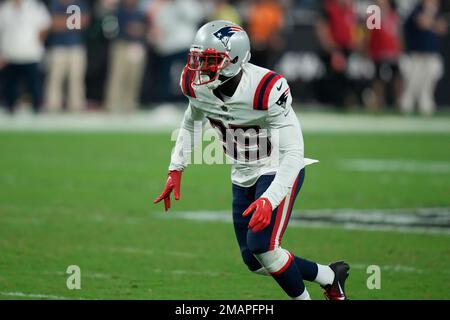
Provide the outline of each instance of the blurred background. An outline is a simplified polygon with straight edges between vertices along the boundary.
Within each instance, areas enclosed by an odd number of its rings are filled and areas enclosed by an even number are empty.
[[[345,258],[352,267],[348,288],[351,299],[450,299],[450,111],[450,43],[449,39],[450,1],[424,0],[375,1],[339,0],[250,0],[242,1],[208,0],[0,0],[0,299],[285,299],[284,293],[266,279],[249,275],[241,259],[231,224],[230,167],[225,165],[191,165],[183,175],[182,200],[172,202],[171,212],[163,215],[163,206],[151,203],[164,186],[174,137],[186,107],[186,99],[180,95],[179,79],[193,35],[201,24],[212,19],[228,19],[244,26],[251,37],[253,63],[274,69],[288,78],[304,136],[306,157],[320,159],[320,164],[308,167],[304,184],[282,244],[297,254],[324,263]],[[69,265],[81,267],[82,290],[69,290],[66,285]],[[382,273],[382,289],[374,291],[367,287],[368,266],[379,266]],[[366,26],[375,23],[366,9],[374,3],[381,9],[381,30],[371,30]],[[319,287],[306,284],[314,300],[324,297]],[[204,153],[213,150],[205,140]]]
[[[375,112],[418,113],[428,115],[447,110],[450,105],[450,39],[447,23],[450,19],[450,2],[431,0],[392,1],[388,0],[240,0],[23,0],[1,0],[0,5],[0,105],[4,111],[11,113],[23,109],[39,112],[63,112],[106,111],[119,113],[162,106],[183,108],[184,99],[179,88],[179,76],[186,60],[186,55],[197,28],[208,20],[227,19],[244,26],[251,38],[253,63],[274,69],[285,76],[290,83],[295,101],[304,107],[318,110],[326,108]],[[367,7],[376,3],[382,10],[382,30],[369,30],[366,25],[368,17]],[[69,30],[66,24],[74,23],[69,16],[76,11],[66,9],[72,5],[79,6],[81,15],[78,29]]]

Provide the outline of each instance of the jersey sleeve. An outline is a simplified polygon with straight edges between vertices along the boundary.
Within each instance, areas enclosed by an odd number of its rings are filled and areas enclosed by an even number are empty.
[[[184,115],[178,134],[175,146],[172,153],[169,168],[169,170],[174,170],[181,171],[185,169],[188,165],[190,161],[190,156],[195,145],[195,140],[197,136],[197,131],[195,130],[200,130],[200,134],[205,121],[203,113],[198,109],[190,103]]]
[[[270,99],[270,105],[268,109],[267,120],[271,133],[273,139],[278,139],[278,145],[279,167],[272,183],[262,196],[268,198],[274,208],[280,204],[292,188],[297,177],[300,171],[304,166],[304,144],[300,124],[292,107],[292,98],[289,87],[285,79],[281,78],[277,83],[274,91],[271,92]]]
[[[292,97],[289,86],[286,79],[284,77],[280,77],[275,83],[269,95],[268,102],[269,107],[268,108],[268,116],[270,121],[273,121],[278,115],[285,114],[289,113],[292,108]]]

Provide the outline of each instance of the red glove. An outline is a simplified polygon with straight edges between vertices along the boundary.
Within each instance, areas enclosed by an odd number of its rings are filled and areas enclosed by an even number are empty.
[[[162,193],[153,201],[155,204],[160,202],[160,201],[164,199],[165,211],[168,211],[171,205],[170,195],[174,190],[174,196],[175,200],[179,200],[180,198],[180,190],[182,171],[169,171],[167,179],[166,184]]]
[[[270,202],[267,198],[259,198],[250,205],[244,212],[242,216],[245,217],[252,213],[254,210],[254,213],[249,223],[249,228],[254,232],[258,232],[266,228],[270,224],[272,212],[272,206]]]

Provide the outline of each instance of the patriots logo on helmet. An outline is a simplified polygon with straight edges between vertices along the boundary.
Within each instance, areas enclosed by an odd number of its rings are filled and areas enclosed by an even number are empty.
[[[236,32],[243,31],[243,29],[237,26],[226,26],[212,34],[221,41],[225,47],[227,47],[230,37],[236,33]]]

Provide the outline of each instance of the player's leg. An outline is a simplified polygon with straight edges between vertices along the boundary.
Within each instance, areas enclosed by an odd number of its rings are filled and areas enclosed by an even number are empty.
[[[289,222],[294,204],[303,184],[305,177],[305,169],[302,169],[297,178],[294,184],[292,191],[287,195],[285,199],[274,212],[279,222],[279,223],[276,222],[272,231],[270,248],[281,247],[282,238]],[[329,266],[321,265],[298,256],[293,255],[293,259],[301,273],[304,280],[317,282],[321,285],[326,285],[332,283],[335,275]],[[257,196],[263,193],[268,188],[262,180],[257,191]]]
[[[281,237],[286,227],[290,212],[290,207],[292,206],[295,195],[299,190],[303,180],[304,170],[302,170],[291,191],[278,207],[273,212],[270,225],[263,230],[256,233],[250,230],[247,231],[247,246],[256,258],[266,270],[286,293],[289,296],[294,299],[310,299],[307,291],[303,282],[303,277],[291,253],[281,248],[280,243]],[[275,176],[264,175],[259,178],[256,184],[256,199],[270,186]]]
[[[247,240],[249,248],[258,256],[259,252],[266,250],[266,252],[278,252],[282,259],[285,259],[287,264],[292,260],[299,272],[298,278],[316,282],[327,289],[327,295],[330,290],[334,296],[335,290],[342,287],[343,290],[345,280],[347,276],[348,267],[345,263],[341,262],[336,263],[329,266],[322,265],[294,255],[281,248],[281,241],[291,215],[293,205],[303,183],[305,172],[304,168],[300,173],[291,191],[280,205],[274,211],[270,226],[261,232],[255,233],[249,231]],[[295,285],[297,289],[302,288],[298,281],[292,281],[291,278],[296,272],[288,269],[285,264],[283,269],[287,268],[287,274],[282,273],[282,278],[277,271],[274,277],[280,285],[284,289],[280,282],[287,282],[289,286]],[[275,176],[262,176],[258,181],[256,187],[256,198],[260,196],[269,186]],[[306,289],[301,297],[305,298],[309,298]],[[259,259],[262,264],[267,268],[267,264]],[[269,273],[274,273],[274,270],[269,268]],[[281,253],[280,249],[286,253]]]
[[[241,187],[233,184],[232,194],[233,196],[233,222],[235,233],[243,260],[250,271],[261,274],[268,274],[254,256],[247,246],[247,238],[248,224],[250,220],[249,216],[243,218],[242,214],[255,199],[255,186],[248,188]]]
[[[235,185],[233,185],[232,195],[233,193],[233,223],[236,237],[244,263],[246,264],[249,270],[258,274],[263,275],[270,276],[270,274],[258,261],[248,247],[247,242],[247,238],[248,226],[251,216],[243,217],[242,214],[255,199],[256,190],[256,186],[246,188]],[[314,281],[318,272],[309,266],[317,266],[310,261],[298,257],[294,257],[296,263],[300,265],[305,272],[304,276],[305,280]],[[274,176],[266,176],[262,178],[268,187]]]
[[[296,197],[300,190],[304,179],[305,170],[302,170],[297,179],[295,185],[295,189],[293,188],[293,198],[290,210],[288,209],[289,203],[286,206],[284,200],[274,211],[272,215],[273,220],[271,224],[264,233],[260,233],[261,244],[272,249],[276,246],[280,246],[282,237],[289,221],[292,210],[292,207]],[[318,267],[314,262],[295,256],[293,256],[294,261],[298,264],[299,270],[300,268],[304,280],[313,281],[316,277],[318,271]],[[260,196],[270,185],[275,176],[273,175],[266,175],[268,176],[263,176],[258,180],[256,193],[256,197]],[[285,217],[281,216],[284,210]],[[276,225],[278,229],[274,229]],[[289,198],[291,194],[286,197]]]

